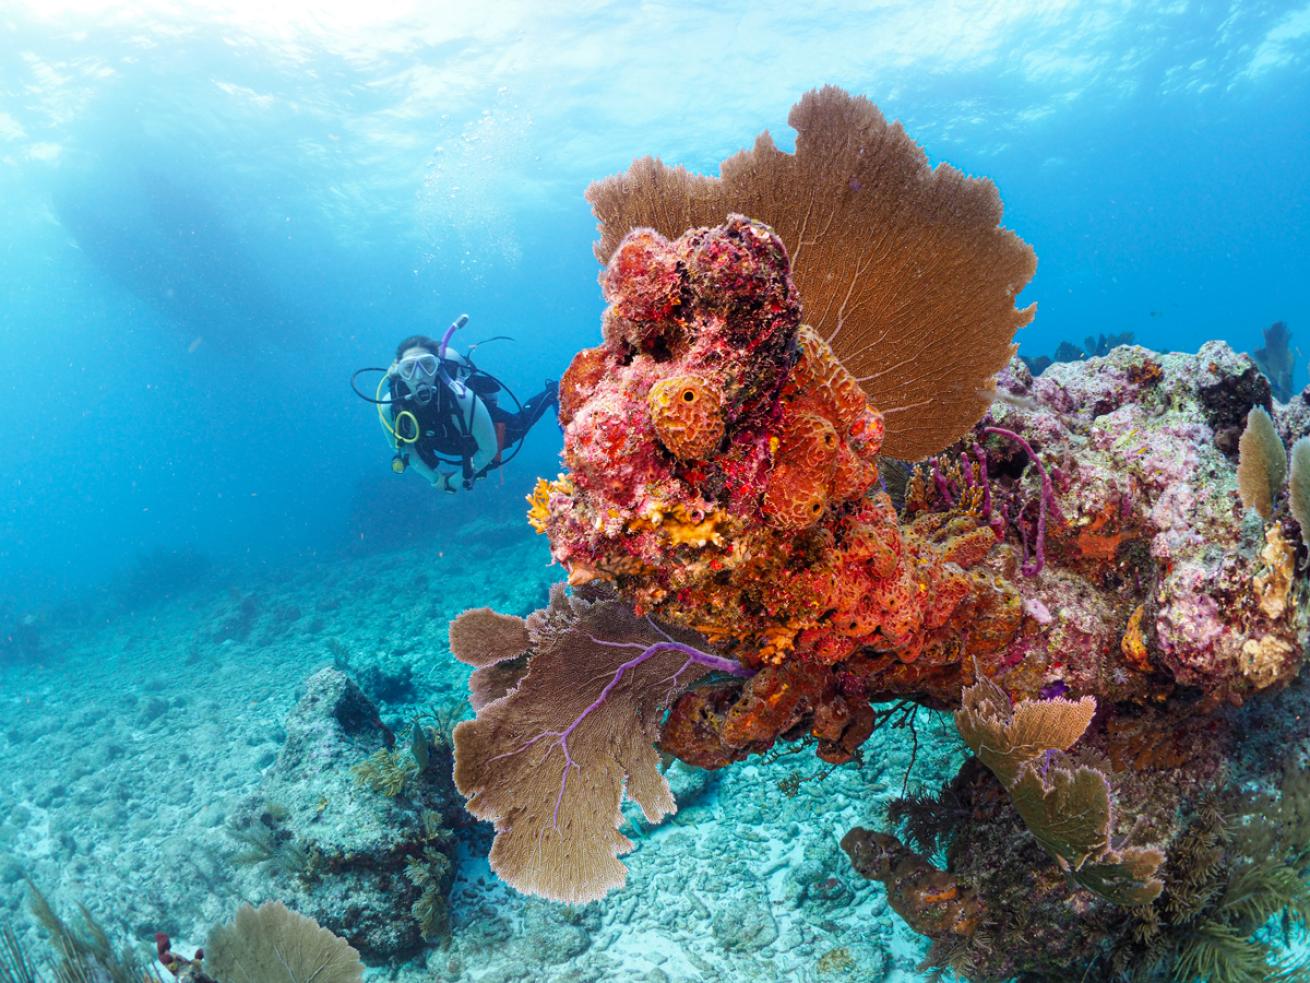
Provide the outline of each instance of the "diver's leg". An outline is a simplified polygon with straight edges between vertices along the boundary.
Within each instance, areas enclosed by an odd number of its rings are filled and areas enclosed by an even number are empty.
[[[519,413],[510,415],[507,423],[508,441],[515,441],[527,433],[551,406],[558,404],[558,384],[553,381],[548,381],[545,390],[528,399]]]

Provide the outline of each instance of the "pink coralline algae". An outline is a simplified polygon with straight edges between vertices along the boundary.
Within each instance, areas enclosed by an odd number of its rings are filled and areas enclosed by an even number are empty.
[[[832,664],[871,644],[913,662],[931,630],[941,627],[969,589],[958,568],[947,569],[939,547],[903,535],[888,497],[878,493],[877,458],[884,422],[822,340],[803,325],[783,245],[766,226],[736,216],[719,228],[693,230],[671,243],[649,230],[636,231],[619,247],[601,280],[609,300],[602,347],[579,354],[561,384],[567,475],[538,489],[532,518],[551,538],[553,554],[576,584],[599,578],[613,582],[639,611],[694,628],[750,665],[777,663],[793,654]]]
[[[1286,602],[1291,578],[1279,578],[1274,600],[1257,588],[1276,570],[1291,570],[1296,536],[1276,525],[1268,527],[1239,503],[1228,429],[1245,412],[1226,407],[1226,395],[1251,368],[1248,360],[1215,341],[1193,356],[1122,347],[1090,363],[1054,364],[1035,380],[1018,361],[1000,379],[1003,394],[979,429],[1004,425],[1025,436],[1055,473],[1056,514],[1047,527],[1047,568],[1023,586],[1025,609],[1032,616],[1044,606],[1055,618],[1032,617],[1009,647],[1018,654],[1010,685],[1015,693],[1032,694],[1058,679],[1074,691],[1142,702],[1158,701],[1175,686],[1196,688],[1207,706],[1242,702],[1254,693],[1283,685],[1300,670],[1306,626],[1300,607]],[[993,461],[992,474],[1003,473],[1003,465]]]

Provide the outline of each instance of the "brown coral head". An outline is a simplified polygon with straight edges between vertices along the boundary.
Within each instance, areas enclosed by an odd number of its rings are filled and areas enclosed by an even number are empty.
[[[657,381],[648,394],[648,405],[653,426],[660,443],[678,459],[695,460],[705,458],[717,448],[724,435],[724,424],[721,398],[717,390],[703,377],[696,375],[681,375]]]
[[[861,876],[871,880],[886,880],[891,874],[895,862],[906,850],[896,837],[861,827],[854,827],[845,834],[840,843],[842,850],[847,853],[852,865]]]
[[[652,227],[671,239],[689,228],[717,225],[734,212],[767,224],[790,252],[791,274],[804,304],[805,316],[887,418],[887,454],[912,461],[941,451],[968,430],[988,408],[995,375],[1010,361],[1015,331],[1032,319],[1034,308],[1015,309],[1015,300],[1036,270],[1032,248],[1001,226],[1001,200],[992,182],[969,178],[948,164],[930,167],[925,152],[896,124],[889,123],[869,100],[830,86],[804,94],[787,119],[797,133],[795,154],[780,151],[766,132],[748,149],[722,162],[719,178],[693,174],[648,157],[634,162],[627,173],[594,183],[586,193],[601,224],[596,256],[607,262],[631,228]]]
[[[856,826],[842,838],[841,847],[849,856],[855,868],[862,876],[886,883],[889,905],[917,932],[934,939],[956,937],[967,938],[976,932],[983,914],[983,906],[972,889],[960,883],[952,874],[934,867],[928,860],[905,847],[895,837]]]

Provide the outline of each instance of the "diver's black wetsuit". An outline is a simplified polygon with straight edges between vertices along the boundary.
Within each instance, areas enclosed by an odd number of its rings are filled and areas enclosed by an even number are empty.
[[[485,393],[474,387],[486,406],[493,421],[498,427],[503,424],[505,428],[504,446],[510,445],[521,439],[544,414],[546,410],[557,402],[558,385],[551,381],[544,390],[526,401],[519,412],[511,413],[501,408],[498,403],[495,390]]]
[[[433,388],[434,397],[422,404],[411,398],[406,391],[393,381],[392,391],[393,405],[413,413],[418,422],[421,436],[410,447],[429,468],[436,471],[440,466],[463,465],[466,481],[500,467],[502,452],[522,439],[557,400],[558,386],[552,381],[539,393],[526,401],[518,412],[509,412],[499,406],[497,397],[503,386],[485,373],[474,372],[465,382],[481,400],[496,427],[499,446],[495,458],[477,475],[472,474],[467,464],[478,450],[477,442],[462,426],[458,410],[444,387],[439,384]]]

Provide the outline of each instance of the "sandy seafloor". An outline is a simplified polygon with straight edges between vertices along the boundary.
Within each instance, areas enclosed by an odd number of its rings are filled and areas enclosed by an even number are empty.
[[[0,666],[0,923],[11,922],[36,950],[41,940],[27,915],[24,878],[31,877],[67,915],[81,902],[118,938],[149,950],[155,931],[168,932],[180,952],[202,943],[210,925],[229,920],[240,902],[278,898],[277,874],[233,863],[241,848],[226,831],[232,807],[255,790],[281,748],[282,726],[309,676],[345,651],[354,676],[374,662],[392,673],[410,667],[414,691],[409,703],[379,703],[383,718],[397,730],[418,710],[461,702],[468,670],[448,656],[447,622],[465,607],[486,605],[522,615],[542,604],[560,569],[546,565],[546,543],[523,525],[468,525],[443,546],[325,562],[257,581],[220,574],[176,597],[128,608],[110,596],[41,620],[41,661]],[[864,763],[840,768],[786,796],[777,783],[797,771],[812,776],[828,769],[809,749],[766,763],[758,758],[717,774],[665,824],[636,837],[627,886],[599,902],[573,909],[525,898],[494,879],[486,863],[487,827],[464,834],[452,900],[453,939],[405,965],[370,968],[370,980],[566,981],[823,980],[864,981],[922,979],[915,969],[926,947],[887,907],[884,887],[857,877],[837,843],[852,824],[882,825],[885,806],[901,789],[912,746],[908,731],[886,729],[868,743]],[[919,748],[910,783],[934,787],[956,771],[963,751],[947,717],[919,712]]]

